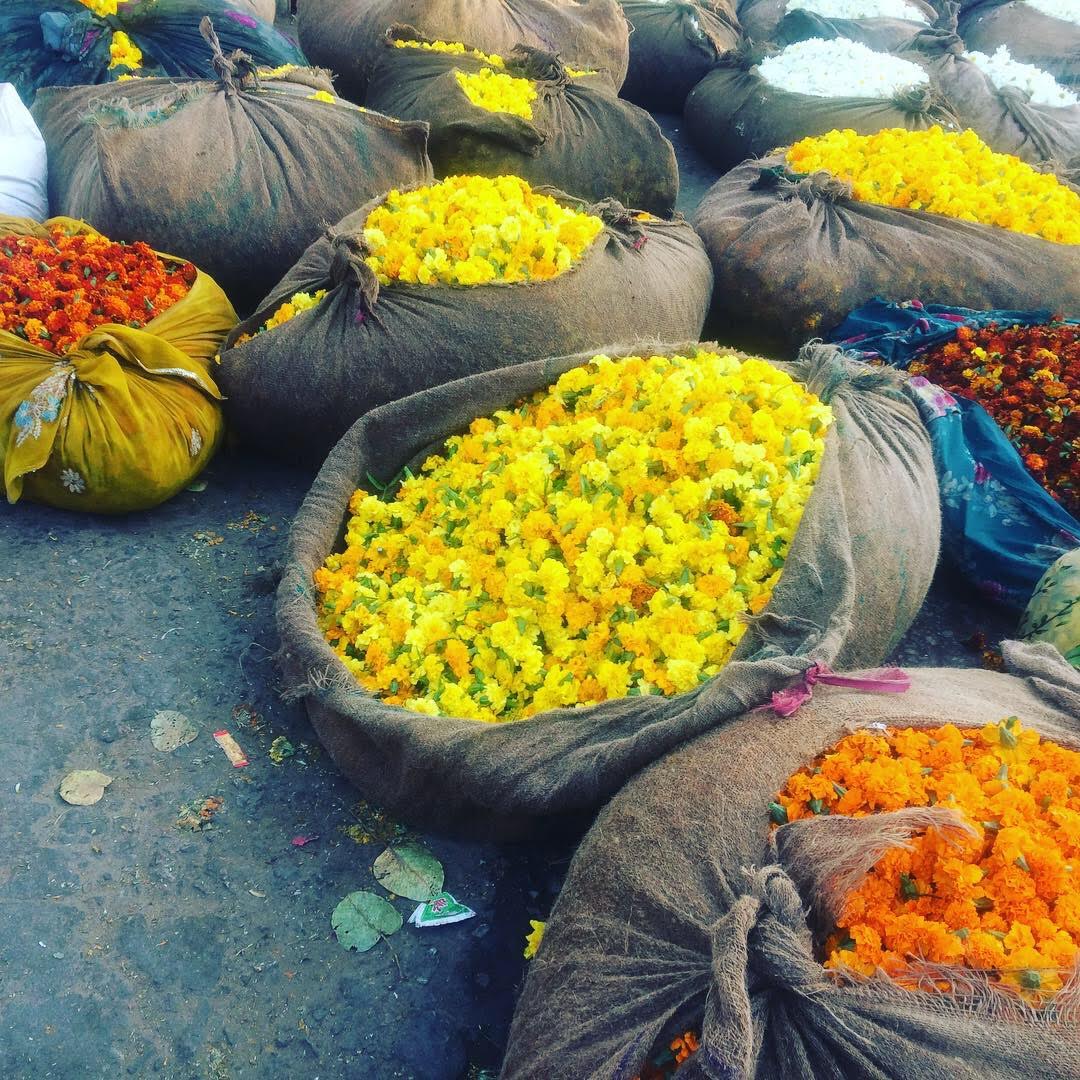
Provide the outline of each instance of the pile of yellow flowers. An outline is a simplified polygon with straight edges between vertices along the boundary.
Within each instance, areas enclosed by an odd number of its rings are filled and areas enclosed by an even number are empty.
[[[305,292],[296,292],[290,299],[279,306],[263,325],[258,328],[254,333],[259,334],[273,329],[290,320],[300,313],[317,306],[326,295],[327,289],[321,289],[312,294]],[[243,334],[234,342],[234,347],[242,345],[253,338],[255,334]]]
[[[1080,753],[1058,746],[1011,717],[978,729],[961,729],[951,724],[929,729],[891,728],[878,732],[863,730],[847,736],[810,767],[792,776],[770,812],[777,823],[823,814],[865,815],[933,804],[960,810],[970,830],[965,834],[930,829],[909,844],[889,849],[859,886],[845,898],[837,931],[828,939],[825,966],[872,974],[881,969],[909,989],[921,988],[922,964],[966,967],[986,972],[991,981],[1038,1002],[1059,990],[1080,959],[1080,887],[1072,870],[1080,858]]]
[[[456,80],[471,103],[487,111],[514,115],[531,120],[533,116],[532,103],[538,95],[531,81],[495,71],[491,68],[484,68],[475,73],[454,72]]]
[[[807,174],[822,170],[852,183],[855,198],[872,203],[944,214],[958,219],[1001,227],[1063,244],[1080,244],[1080,195],[1060,183],[1053,175],[1040,173],[1016,157],[992,152],[972,130],[952,134],[936,126],[922,132],[890,128],[866,137],[845,129],[802,140],[787,149],[787,163],[794,171]]]
[[[137,69],[142,65],[143,55],[138,46],[133,43],[127,34],[122,31],[115,31],[112,36],[110,47],[110,69],[122,66],[132,70]]]
[[[393,41],[393,46],[397,48],[412,48],[441,53],[465,56],[481,61],[495,68],[505,68],[505,60],[497,54],[487,54],[479,50],[468,47],[461,43],[440,41],[424,42],[412,40],[398,40]]]
[[[117,14],[118,5],[121,0],[81,0],[81,3],[88,8],[96,15],[103,18]]]
[[[328,103],[335,103],[336,99],[334,95],[329,92],[322,90],[318,90],[307,96],[309,100],[315,100]]]
[[[586,705],[617,697],[688,692],[719,673],[745,631],[744,614],[761,612],[771,596],[819,470],[831,409],[767,361],[701,350],[684,356],[595,357],[520,405],[478,420],[424,463],[420,476],[408,472],[392,500],[358,490],[350,501],[345,552],[331,555],[315,575],[321,630],[361,685],[389,702],[418,712],[495,722],[516,720],[555,707]]]
[[[565,207],[549,196],[534,193],[529,183],[517,177],[453,176],[435,184],[407,192],[392,190],[367,219],[362,234],[370,252],[366,260],[382,283],[479,285],[497,281],[507,283],[554,278],[571,267],[587,250],[603,229],[601,218]]]

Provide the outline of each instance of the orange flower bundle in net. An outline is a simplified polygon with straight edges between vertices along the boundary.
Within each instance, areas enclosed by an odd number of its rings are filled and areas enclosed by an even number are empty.
[[[835,931],[826,942],[825,966],[869,975],[880,969],[911,990],[923,985],[915,973],[961,967],[984,973],[990,984],[1013,991],[1034,1004],[1045,1003],[1078,968],[1080,946],[1080,753],[1047,741],[1012,717],[979,729],[960,729],[950,724],[930,729],[895,728],[859,731],[845,738],[813,764],[793,775],[771,808],[774,822],[793,821],[816,814],[866,815],[911,807],[944,806],[959,810],[971,831],[927,829],[906,847],[889,849],[858,888],[847,895]]]
[[[197,269],[188,262],[163,260],[145,243],[122,244],[95,233],[68,235],[61,226],[51,224],[48,238],[11,235],[0,236],[0,328],[60,356],[95,328],[109,322],[139,329],[188,294],[196,279]]]

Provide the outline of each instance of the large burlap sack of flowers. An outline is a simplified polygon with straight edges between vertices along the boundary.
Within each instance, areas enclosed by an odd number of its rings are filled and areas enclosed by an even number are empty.
[[[57,217],[40,224],[29,219],[0,217],[0,469],[9,503],[23,497],[67,509],[120,513],[151,507],[171,497],[190,483],[214,454],[223,432],[221,396],[211,373],[212,358],[237,318],[223,291],[207,275],[179,259],[153,251],[144,244],[118,245],[82,222]]]
[[[969,48],[991,53],[1005,44],[1016,59],[1036,65],[1064,83],[1075,86],[1080,83],[1080,12],[1071,0],[983,0],[973,5],[964,4],[959,31]]]
[[[645,108],[660,111],[680,111],[691,89],[706,75],[718,58],[738,45],[740,33],[733,5],[711,0],[619,0],[631,28],[629,67],[619,95]]]
[[[673,1040],[679,1078],[936,1078],[940,1080],[1057,1080],[1080,1073],[1080,1032],[1075,1021],[1080,898],[1067,866],[1080,856],[1076,825],[1080,808],[1080,677],[1052,647],[1008,642],[1003,649],[1010,675],[980,670],[914,669],[907,692],[869,692],[886,672],[866,672],[781,699],[780,712],[753,710],[671,754],[630,782],[601,814],[575,855],[517,1006],[501,1077],[506,1080],[669,1076],[651,1062]]]
[[[552,347],[569,351],[602,345],[621,333],[644,338],[683,339],[700,335],[713,286],[707,258],[695,231],[683,219],[669,222],[630,212],[611,202],[588,208],[561,193],[542,195],[517,178],[458,177],[409,192],[392,192],[352,213],[312,246],[246,322],[229,335],[221,357],[220,378],[228,396],[230,421],[243,438],[271,451],[318,462],[363,412],[423,389],[479,372],[536,359]]]
[[[430,126],[429,151],[437,177],[459,174],[517,175],[536,185],[551,185],[590,202],[613,196],[626,205],[663,215],[673,211],[678,192],[679,176],[674,151],[649,113],[615,96],[600,77],[565,67],[556,55],[521,44],[504,57],[482,53],[466,45],[432,42],[408,27],[393,27],[387,36],[373,67],[366,100],[369,107],[404,120],[426,121]]]
[[[837,326],[849,311],[877,297],[902,300],[916,295],[925,303],[964,304],[975,308],[1080,310],[1080,195],[1072,187],[1002,154],[995,156],[969,131],[959,135],[932,129],[928,132],[886,131],[866,138],[836,131],[758,161],[747,161],[722,178],[705,196],[692,219],[709,252],[716,277],[713,309],[719,333],[754,347],[789,348]]]
[[[739,49],[728,53],[689,94],[683,111],[688,131],[698,150],[722,172],[749,158],[762,156],[805,137],[843,128],[867,135],[894,126],[920,130],[939,124],[956,128],[957,121],[923,69],[910,61],[870,50],[860,44],[839,40],[796,42],[778,53],[767,55],[744,41]]]
[[[1080,154],[1080,96],[1052,79],[1049,74],[1032,66],[1018,64],[1008,49],[993,56],[969,49],[956,33],[955,11],[951,9],[942,16],[938,26],[920,31],[898,54],[924,67],[963,126],[974,130],[995,151],[1012,154],[1032,163],[1054,162],[1065,164]]]
[[[365,112],[322,91],[292,84],[292,78],[311,78],[311,69],[286,69],[284,78],[261,78],[248,58],[223,55],[215,45],[218,78],[214,81],[136,80],[119,86],[52,88],[40,91],[32,110],[47,143],[50,162],[50,198],[54,212],[80,217],[117,239],[139,239],[190,259],[217,279],[240,311],[249,311],[329,223],[389,186],[420,182],[431,176],[426,125]]]
[[[266,22],[253,11],[253,6],[268,7],[268,0],[107,0],[7,0],[0,7],[0,81],[12,81],[25,102],[31,105],[36,88],[109,82],[133,73],[202,78],[211,74],[210,59],[200,38],[199,23],[204,16],[215,20],[224,50],[241,49],[261,65],[306,64],[298,45],[273,27],[273,15]]]
[[[841,666],[879,662],[903,634],[921,605],[937,563],[939,516],[927,435],[895,374],[852,363],[831,346],[809,347],[793,366],[743,358],[712,344],[656,347],[613,347],[598,361],[589,353],[506,368],[432,389],[374,411],[361,419],[332,451],[294,522],[276,609],[286,684],[307,706],[312,723],[334,760],[369,798],[431,824],[470,819],[472,823],[595,807],[645,764],[766,699],[806,666],[808,656]],[[451,609],[440,599],[429,613],[389,607],[388,640],[363,632],[348,611],[384,613],[361,580],[364,553],[411,551],[413,532],[440,566],[455,557],[414,512],[428,509],[415,484],[438,486],[437,504],[457,507],[478,532],[446,575],[433,562],[430,574],[475,613],[508,657],[508,668],[484,640],[424,645]],[[689,509],[689,477],[732,460],[734,471],[714,476],[745,491],[757,459],[777,515],[748,494]],[[488,480],[442,479],[475,458],[477,442],[505,438],[535,447],[553,423],[577,449],[491,452]],[[387,656],[422,649],[450,664],[437,679],[429,660],[403,675],[454,707],[445,716],[431,699],[398,704],[408,692]],[[393,508],[353,492],[385,486],[404,473],[410,526]],[[529,675],[537,655],[524,641],[537,618],[562,661]],[[699,420],[679,394],[736,401],[725,420]],[[753,519],[754,553],[734,577],[725,576],[748,549],[735,538]],[[663,524],[640,535],[614,522],[623,513]],[[385,522],[387,539],[369,542],[361,518]],[[513,505],[481,491],[505,484],[521,491]],[[558,520],[528,516],[530,489]],[[647,421],[646,445],[614,444]],[[577,546],[563,563],[543,553],[545,536],[551,552]],[[673,620],[656,645],[644,645],[666,617]],[[592,599],[563,606],[567,586]],[[751,444],[732,450],[729,423]],[[485,607],[497,593],[509,615]],[[565,586],[567,566],[582,584]],[[748,586],[742,573],[767,581]],[[390,647],[400,632],[409,643]],[[495,675],[479,672],[490,659]]]
[[[628,27],[618,0],[401,0],[301,0],[298,11],[298,31],[301,45],[313,63],[322,64],[338,73],[341,92],[359,102],[363,101],[371,71],[381,49],[385,30],[396,24],[412,26],[428,38],[450,43],[465,42],[486,53],[506,56],[519,42],[560,56],[564,63],[581,70],[598,71],[617,92],[626,74],[628,59]]]
[[[774,42],[786,44],[812,37],[826,38],[841,37],[860,42],[876,50],[891,50],[935,20],[937,14],[934,6],[924,0],[744,0],[738,7],[738,18],[743,31],[757,43]]]

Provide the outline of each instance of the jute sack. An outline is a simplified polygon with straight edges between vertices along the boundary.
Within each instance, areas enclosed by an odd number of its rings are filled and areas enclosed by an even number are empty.
[[[1006,45],[1014,59],[1040,67],[1065,84],[1075,86],[1080,83],[1080,22],[1054,18],[1019,0],[983,0],[973,5],[964,4],[959,31],[969,49],[992,53],[1000,45]]]
[[[893,648],[920,608],[937,563],[940,520],[929,438],[894,372],[852,363],[833,346],[813,346],[792,365],[778,365],[832,406],[834,415],[819,476],[786,559],[785,569],[765,611],[752,622],[720,675],[686,695],[616,698],[591,707],[550,711],[504,724],[422,715],[383,702],[361,689],[318,630],[313,574],[340,543],[350,497],[358,487],[390,481],[406,466],[415,467],[473,421],[551,384],[562,373],[587,362],[596,351],[501,369],[429,390],[378,409],[358,421],[328,457],[294,522],[276,609],[285,684],[292,697],[303,698],[316,731],[337,765],[372,801],[427,824],[458,822],[487,826],[502,816],[527,817],[595,807],[618,790],[633,773],[699,733],[723,725],[778,690],[807,665],[809,657],[840,666],[877,663]],[[641,349],[671,355],[696,345],[660,346],[642,344],[604,348],[607,356],[639,354]]]
[[[32,111],[46,141],[50,163],[50,198],[54,212],[82,218],[117,240],[139,239],[193,261],[217,279],[241,312],[249,311],[329,223],[386,188],[421,182],[431,177],[426,124],[401,122],[342,103],[309,99],[314,91],[275,80],[258,82],[249,60],[223,57],[218,49],[219,81],[138,80],[115,86],[52,88],[39,92]]]
[[[889,207],[853,199],[849,185],[823,173],[800,179],[788,173],[783,153],[739,166],[718,181],[705,196],[692,219],[711,257],[716,278],[712,315],[722,336],[753,349],[789,349],[836,326],[851,310],[877,297],[899,300],[918,296],[922,301],[978,308],[1080,310],[1080,247],[1053,243],[1033,236],[931,213]]]
[[[738,7],[738,17],[744,33],[760,44],[771,42],[787,44],[813,37],[829,38],[840,37],[854,40],[878,50],[890,50],[917,32],[923,26],[910,20],[889,18],[845,19],[826,18],[804,10],[790,0],[744,0]],[[927,24],[933,22],[936,16],[936,8],[925,0],[906,0],[909,4],[923,15]]]
[[[505,56],[519,42],[556,54],[574,69],[601,71],[616,92],[626,76],[628,57],[628,26],[617,0],[301,0],[298,11],[298,32],[301,45],[311,61],[336,71],[342,94],[363,103],[370,74],[388,28],[396,24],[410,25],[429,38],[449,42],[469,42],[480,51]]]
[[[660,111],[680,111],[691,89],[704,77],[719,57],[737,45],[740,33],[733,5],[713,0],[619,0],[631,28],[629,67],[619,95],[645,108]]]
[[[771,85],[755,69],[764,55],[744,41],[740,49],[727,53],[687,97],[684,114],[690,136],[701,153],[723,172],[749,158],[761,156],[806,137],[821,135],[835,129],[850,129],[865,136],[895,126],[922,131],[936,124],[955,129],[958,123],[942,98],[930,85],[911,88],[890,98],[822,97],[790,92]]]
[[[926,29],[915,35],[898,53],[925,68],[963,127],[971,128],[995,151],[1014,155],[1033,164],[1048,162],[1067,164],[1080,153],[1080,105],[1057,107],[1033,104],[1027,93],[1014,86],[999,88],[963,53],[970,48],[956,33],[955,11],[949,10],[936,27]]]
[[[200,270],[188,294],[138,329],[120,322],[98,325],[61,356],[7,330],[0,330],[0,470],[8,503],[26,499],[73,510],[114,513],[145,509],[167,500],[192,482],[214,455],[224,431],[220,392],[211,371],[213,357],[237,317],[220,287]],[[41,225],[29,219],[0,216],[0,234],[50,239],[49,226],[59,226],[69,236],[96,232],[84,223],[56,217]]]
[[[933,823],[943,807],[861,817],[823,816],[796,821],[770,834],[768,806],[792,774],[853,730],[871,725],[981,727],[1013,715],[1046,737],[1080,749],[1080,677],[1051,646],[1005,643],[1009,675],[980,670],[922,669],[910,671],[912,688],[903,694],[874,694],[818,685],[811,701],[785,720],[765,711],[751,711],[674,752],[632,780],[602,813],[576,853],[516,1010],[501,1080],[631,1080],[670,1020],[680,1032],[704,1022],[700,1050],[678,1069],[679,1080],[803,1080],[829,1078],[949,1080],[1058,1080],[1080,1074],[1076,984],[1040,1011],[986,990],[965,996],[901,989],[883,977],[856,983],[835,981],[814,956],[814,931],[831,922],[830,898],[840,899],[888,848]],[[961,975],[956,986],[978,986]]]
[[[568,352],[606,344],[622,333],[646,339],[682,340],[700,335],[713,285],[707,257],[695,232],[684,220],[637,222],[620,204],[606,203],[593,208],[608,225],[575,266],[549,281],[468,286],[395,284],[381,288],[364,260],[363,229],[368,216],[383,200],[378,198],[342,220],[329,235],[317,241],[249,318],[227,337],[219,375],[227,396],[230,422],[243,438],[270,451],[317,463],[364,412],[430,387],[477,373],[534,360],[551,348]],[[329,290],[318,306],[238,346],[240,334],[253,334],[281,304],[299,291],[310,292]],[[559,193],[567,204],[581,205]]]
[[[472,174],[488,176],[518,175],[536,186],[549,185],[594,202],[609,197],[656,214],[667,215],[674,209],[680,179],[674,151],[651,115],[614,95],[601,77],[572,77],[556,55],[522,44],[506,55],[502,74],[530,80],[537,97],[531,102],[532,118],[487,110],[469,100],[456,74],[473,75],[492,68],[477,58],[393,45],[395,40],[428,42],[411,27],[392,27],[375,61],[366,99],[368,107],[404,120],[426,121],[430,126],[429,151],[437,176]]]

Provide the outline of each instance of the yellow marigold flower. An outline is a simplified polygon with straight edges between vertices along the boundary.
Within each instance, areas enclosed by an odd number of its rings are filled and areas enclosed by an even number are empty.
[[[112,16],[117,14],[119,0],[81,0],[81,3],[88,8],[96,15],[100,17]]]
[[[535,957],[542,941],[547,921],[530,920],[530,924],[532,928],[531,932],[526,936],[526,946],[524,952],[524,958],[530,960]]]
[[[397,48],[412,48],[454,55],[461,55],[476,59],[497,68],[505,68],[505,60],[497,54],[486,54],[479,50],[468,48],[463,43],[441,41],[425,42],[402,40],[395,40],[392,45]]]
[[[520,405],[477,420],[386,498],[357,491],[350,502],[344,553],[332,555],[315,576],[321,629],[346,666],[366,689],[407,708],[492,722],[517,720],[551,708],[584,705],[619,697],[692,691],[722,670],[745,630],[744,615],[767,604],[817,475],[831,411],[765,360],[701,351],[685,356],[596,357]],[[745,451],[742,466],[717,468],[686,448],[708,432],[715,444]],[[763,427],[755,417],[770,412],[774,423]]]
[[[334,95],[326,91],[319,90],[307,96],[309,100],[315,100],[328,103],[333,103],[337,100]]]
[[[392,190],[366,220],[363,237],[371,253],[366,259],[384,286],[396,281],[414,284],[482,285],[492,282],[513,282],[550,279],[570,268],[586,251],[604,228],[600,218],[565,207],[549,196],[534,193],[529,183],[517,177],[453,176],[435,184],[407,192]]]
[[[255,334],[262,333],[281,325],[293,318],[298,314],[317,306],[326,295],[327,289],[321,289],[312,294],[301,292],[294,294],[290,299],[279,306],[263,325],[256,330]],[[235,346],[239,346],[251,340],[255,335],[251,334],[243,334],[235,341]]]
[[[532,103],[538,96],[533,84],[529,79],[513,77],[487,67],[475,73],[455,72],[455,79],[471,103],[486,111],[511,114],[527,119],[533,119]]]
[[[262,67],[258,68],[258,77],[265,79],[271,79],[281,77],[290,73],[298,68],[298,65],[292,64],[285,64],[274,68]]]
[[[114,31],[110,45],[110,60],[109,69],[123,66],[133,70],[142,66],[143,56],[140,50],[123,31]]]
[[[887,129],[872,135],[859,135],[851,130],[834,130],[796,143],[786,151],[787,164],[798,173],[825,171],[852,184],[855,198],[884,205],[943,214],[959,219],[1013,230],[1063,244],[1080,244],[1080,195],[1060,183],[1054,175],[1041,173],[1012,155],[995,153],[972,131],[946,132],[936,125],[928,130]]]

